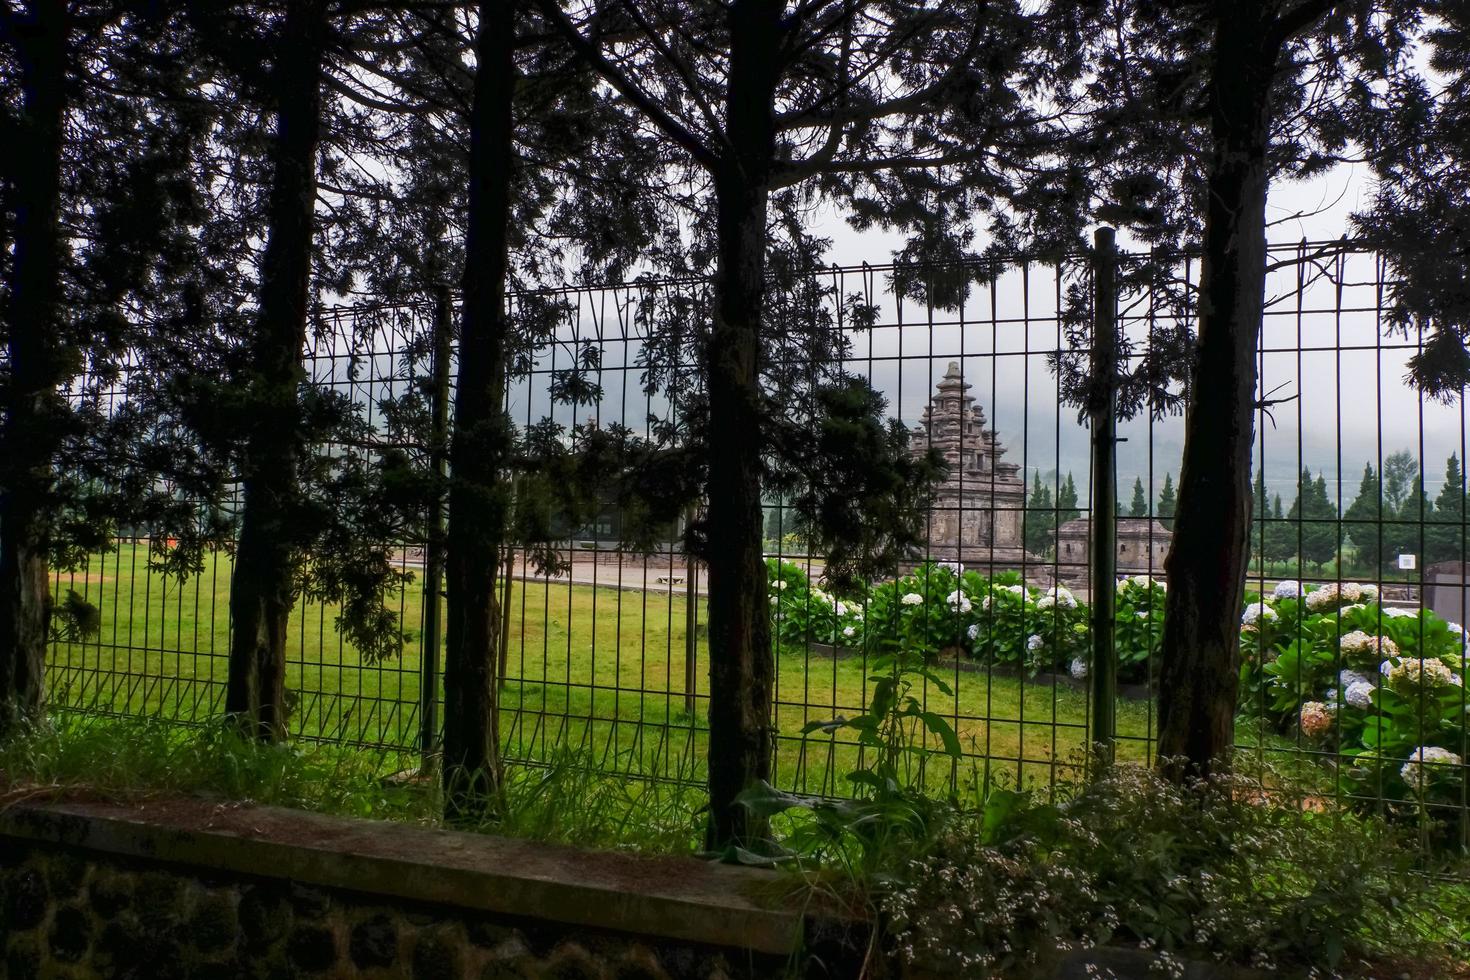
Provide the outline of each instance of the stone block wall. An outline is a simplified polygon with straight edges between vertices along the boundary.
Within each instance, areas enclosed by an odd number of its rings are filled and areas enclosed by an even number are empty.
[[[817,915],[791,884],[768,872],[683,858],[647,858],[397,824],[198,799],[152,799],[134,804],[73,799],[18,803],[0,810],[0,980],[111,978],[412,978],[416,980],[718,980],[856,976],[867,931],[850,918]]]
[[[789,972],[793,959],[501,917],[475,916],[450,908],[378,901],[371,896],[265,878],[220,877],[138,861],[87,855],[61,847],[11,843],[0,858],[0,909],[3,913],[4,976],[9,979],[110,977],[164,980],[171,978],[404,977],[419,980],[732,980],[738,977],[770,977]]]

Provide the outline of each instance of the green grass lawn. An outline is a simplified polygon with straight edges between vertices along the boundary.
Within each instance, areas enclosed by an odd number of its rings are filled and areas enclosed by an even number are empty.
[[[680,779],[702,778],[705,699],[708,695],[707,654],[702,629],[696,629],[694,713],[685,710],[686,606],[682,590],[659,593],[553,582],[515,582],[509,609],[510,641],[501,730],[510,758],[541,760],[571,750],[596,758],[601,769]],[[101,634],[85,643],[57,642],[51,653],[53,704],[202,722],[221,710],[227,669],[229,558],[222,556],[185,584],[148,572],[145,548],[126,546],[93,562],[85,574],[60,574],[52,587],[60,597],[73,588],[101,609]],[[294,699],[293,728],[306,737],[412,748],[420,725],[422,590],[417,580],[394,603],[409,638],[400,657],[381,664],[366,664],[334,629],[334,611],[315,604],[298,606],[291,625],[289,688]],[[1041,784],[1075,775],[1087,740],[1086,694],[1071,687],[968,672],[951,665],[939,667],[954,691],[952,697],[931,686],[915,691],[928,707],[951,721],[970,757],[956,767],[915,756],[931,781],[963,783],[976,775]],[[857,762],[857,749],[842,736],[799,736],[806,722],[860,713],[871,685],[862,658],[836,658],[788,648],[778,654],[776,727],[779,741],[776,774],[779,784],[815,792],[842,789],[842,777]],[[1124,700],[1118,705],[1123,757],[1143,759],[1152,725],[1148,703]]]

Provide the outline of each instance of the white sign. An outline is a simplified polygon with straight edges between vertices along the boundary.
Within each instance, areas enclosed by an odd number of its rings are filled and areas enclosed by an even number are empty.
[[[1401,570],[1412,570],[1416,568],[1416,555],[1412,554],[1400,554],[1398,557],[1398,568]]]

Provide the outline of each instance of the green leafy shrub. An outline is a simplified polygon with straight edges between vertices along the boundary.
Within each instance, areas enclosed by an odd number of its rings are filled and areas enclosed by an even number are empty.
[[[1466,659],[1463,629],[1427,611],[1382,607],[1375,587],[1353,583],[1332,584],[1304,592],[1293,582],[1282,582],[1273,593],[1247,606],[1242,635],[1242,685],[1250,704],[1261,707],[1276,729],[1318,752],[1325,764],[1338,770],[1359,796],[1403,802],[1400,812],[1433,820],[1437,807],[1460,807],[1465,773],[1463,758],[1467,738]]]
[[[1258,789],[1240,782],[1219,781],[1190,788],[1175,787],[1146,770],[1119,766],[1056,804],[1037,804],[1022,793],[994,791],[978,816],[949,820],[933,852],[912,861],[882,905],[895,950],[908,966],[966,976],[1027,975],[1040,949],[1122,942],[1161,952],[1166,967],[1188,956],[1319,976],[1380,976],[1383,963],[1413,964],[1417,975],[1442,975],[1435,969],[1462,955],[1463,912],[1449,915],[1438,893],[1413,876],[1414,850],[1388,828],[1345,812],[1316,812],[1262,798]]]

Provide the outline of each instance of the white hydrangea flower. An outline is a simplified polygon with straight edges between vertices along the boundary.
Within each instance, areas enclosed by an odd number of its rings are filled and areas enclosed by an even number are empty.
[[[1339,649],[1345,656],[1364,657],[1371,655],[1376,659],[1396,657],[1399,651],[1395,643],[1390,639],[1382,637],[1372,636],[1361,630],[1354,630],[1342,636],[1339,641]]]
[[[1339,684],[1345,688],[1355,683],[1362,682],[1372,682],[1369,677],[1359,672],[1348,669],[1343,669],[1338,676]]]
[[[983,611],[989,612],[992,604],[992,598],[989,594],[983,598],[981,607]]]
[[[1349,705],[1355,708],[1366,710],[1372,707],[1372,696],[1375,688],[1371,681],[1364,679],[1348,684],[1343,693],[1343,700]]]
[[[1383,607],[1383,615],[1389,618],[1403,618],[1416,617],[1420,614],[1418,610],[1413,610],[1401,607]]]
[[[946,601],[952,611],[962,614],[967,614],[971,612],[972,606],[970,599],[964,594],[962,590],[955,590],[946,597]]]
[[[1163,591],[1167,590],[1166,580],[1159,578],[1153,578],[1146,574],[1136,574],[1125,580],[1146,589],[1152,587],[1156,587]]]
[[[903,605],[913,606],[922,604],[924,600],[921,594],[911,592],[906,594],[900,599]]]
[[[778,605],[778,597],[772,595],[769,599],[769,604],[774,607]]]
[[[1025,587],[1021,585],[1010,585],[1005,587],[1008,592],[1017,595],[1025,595]]]
[[[1380,595],[1378,585],[1371,583],[1364,583],[1359,586],[1359,601],[1366,603],[1370,603],[1378,601]]]
[[[836,615],[839,617],[845,617],[848,612],[848,608],[845,603],[839,600],[835,604],[834,610]]]
[[[1089,672],[1087,663],[1085,659],[1079,657],[1072,660],[1069,666],[1069,673],[1074,679],[1081,680],[1086,678]]]
[[[1246,606],[1242,616],[1242,626],[1252,626],[1262,619],[1266,622],[1275,622],[1280,618],[1274,609],[1262,602],[1256,602]]]
[[[1299,715],[1299,724],[1303,734],[1313,738],[1326,734],[1331,729],[1333,720],[1332,714],[1323,702],[1309,701],[1302,704]]]
[[[934,566],[938,569],[942,569],[947,570],[958,576],[963,573],[964,567],[959,561],[937,561]]]
[[[966,632],[967,636],[971,641],[975,641],[978,637],[979,633],[979,623],[974,623],[969,626]]]
[[[1037,634],[1033,634],[1028,637],[1026,644],[1028,651],[1034,652],[1040,649],[1045,645],[1045,641],[1043,637]]]
[[[1329,583],[1306,593],[1305,604],[1310,612],[1321,612],[1334,608],[1340,605],[1361,602],[1365,596],[1364,588],[1360,583],[1347,582],[1343,583]],[[1372,593],[1371,598],[1376,598],[1376,588]]]
[[[1463,679],[1439,660],[1407,658],[1385,660],[1379,668],[1389,686],[1400,693],[1404,693],[1427,687],[1431,688],[1444,685],[1463,687]]]
[[[864,609],[861,605],[849,607],[849,611],[856,620],[863,621],[865,614]]]
[[[842,635],[846,638],[850,639],[856,635],[856,627],[849,625],[842,630]]]
[[[1050,588],[1037,600],[1036,605],[1037,610],[1046,610],[1058,605],[1065,609],[1069,610],[1077,608],[1077,602],[1073,594],[1064,586],[1058,585]]]
[[[1409,786],[1420,791],[1435,774],[1452,774],[1452,769],[1464,764],[1460,756],[1446,749],[1436,746],[1421,746],[1414,751],[1400,770],[1400,775]]]
[[[1275,599],[1299,598],[1302,593],[1302,586],[1298,580],[1287,580],[1279,581],[1273,590],[1272,594]]]
[[[778,591],[782,591],[786,589],[789,584],[785,579],[774,579],[771,584],[774,589]]]
[[[1464,638],[1464,629],[1460,624],[1448,621],[1447,626],[1451,634]]]

